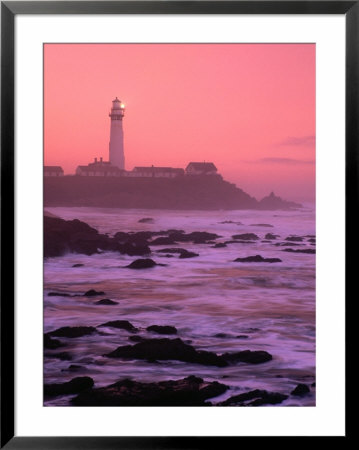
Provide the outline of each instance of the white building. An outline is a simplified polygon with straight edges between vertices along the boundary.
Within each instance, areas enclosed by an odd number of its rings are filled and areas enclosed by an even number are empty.
[[[127,176],[132,177],[148,177],[163,178],[173,178],[184,175],[184,171],[182,168],[160,167],[151,166],[149,167],[135,167],[131,172],[127,172]]]
[[[189,175],[213,175],[217,173],[217,169],[215,165],[211,162],[191,162],[187,165],[186,170],[186,174]]]
[[[64,172],[62,168],[59,166],[44,166],[44,176],[47,177],[53,177],[64,176]]]
[[[78,166],[76,170],[76,175],[83,176],[99,176],[104,177],[102,176],[113,177],[119,177],[124,176],[126,172],[115,166],[113,166],[109,161],[103,161],[101,157],[99,162],[96,157],[93,163],[90,163],[86,166]]]
[[[123,137],[123,125],[122,121],[124,116],[125,109],[125,105],[116,97],[112,104],[112,108],[109,116],[111,119],[110,135],[109,150],[109,160],[112,165],[117,167],[122,170],[126,169],[125,168],[124,146]]]

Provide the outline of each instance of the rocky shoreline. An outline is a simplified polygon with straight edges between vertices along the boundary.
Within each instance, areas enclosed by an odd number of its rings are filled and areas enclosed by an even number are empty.
[[[294,385],[292,391],[285,394],[278,392],[272,392],[257,389],[230,396],[224,401],[209,401],[231,390],[230,386],[214,381],[205,381],[200,377],[192,375],[183,379],[146,383],[126,378],[122,379],[108,386],[98,387],[91,377],[76,377],[64,383],[44,384],[44,396],[45,400],[55,397],[70,396],[69,402],[75,406],[256,406],[280,404],[291,396],[295,397],[312,396],[315,385],[300,384]],[[148,339],[137,334],[128,338],[136,343],[132,345],[122,346],[103,356],[109,358],[132,359],[142,359],[151,364],[171,360],[209,366],[215,366],[219,368],[239,364],[264,364],[272,360],[273,356],[265,351],[242,350],[237,352],[218,354],[209,351],[197,350],[191,345],[185,342],[180,338],[154,338]],[[80,326],[76,327],[65,327],[46,333],[44,337],[45,357],[58,357],[62,358],[61,354],[54,353],[58,348],[68,346],[68,341],[95,333],[100,334],[99,328],[106,327],[125,330],[131,334],[142,332],[128,321],[119,320],[101,324],[97,327]],[[169,325],[162,326],[156,325],[150,325],[145,330],[156,334],[165,335],[177,334],[176,328]],[[70,365],[68,371],[74,371],[81,370],[82,366]],[[62,340],[53,338],[59,336]],[[240,339],[245,336],[236,336]],[[71,359],[70,353],[67,359]]]
[[[167,406],[259,406],[280,404],[290,396],[299,396],[310,395],[310,388],[305,384],[297,385],[292,392],[285,394],[263,390],[254,390],[235,395],[222,402],[214,403],[209,400],[219,396],[229,390],[229,386],[216,381],[209,382],[192,375],[183,379],[162,381],[155,383],[145,383],[128,379],[124,379],[105,387],[95,388],[93,379],[89,377],[77,377],[65,383],[53,384],[45,384],[44,389],[44,398],[49,398],[64,395],[72,395],[70,402],[75,406]]]
[[[315,398],[315,384],[311,378],[309,383],[301,383],[293,379],[289,389],[269,390],[265,384],[258,389],[254,389],[223,383],[227,376],[223,370],[230,368],[242,370],[249,366],[260,368],[277,361],[277,355],[264,350],[244,345],[248,340],[249,335],[226,329],[213,335],[212,339],[239,341],[232,351],[210,351],[195,343],[174,324],[163,322],[137,325],[136,321],[118,312],[119,300],[93,284],[82,291],[68,289],[49,290],[46,295],[50,298],[64,297],[64,301],[86,301],[91,307],[112,311],[111,320],[99,320],[96,324],[66,322],[60,327],[49,329],[44,335],[44,357],[68,365],[61,370],[67,373],[78,372],[82,375],[74,378],[61,377],[65,382],[46,382],[44,386],[45,403],[59,398],[74,406],[258,406],[279,405],[297,398]],[[80,220],[66,220],[52,216],[44,216],[44,258],[58,258],[68,254],[88,255],[99,255],[108,252],[133,258],[129,264],[118,263],[118,270],[139,274],[162,270],[161,267],[171,267],[172,261],[184,259],[191,261],[200,259],[204,246],[215,255],[218,249],[238,248],[239,258],[228,258],[228,264],[235,267],[246,267],[256,265],[267,267],[281,265],[284,258],[268,258],[258,254],[243,255],[241,250],[254,243],[264,243],[273,247],[273,251],[292,258],[306,258],[305,254],[315,254],[315,236],[290,234],[286,236],[266,232],[265,228],[273,228],[272,224],[262,223],[247,225],[259,227],[259,231],[231,234],[231,240],[214,232],[202,231],[187,232],[181,229],[129,232],[120,230],[110,235],[102,233]],[[78,342],[101,340],[108,337],[108,342],[121,341],[105,352],[86,356],[100,359],[100,364],[106,365],[108,361],[123,363],[138,361],[145,365],[160,366],[169,362],[184,365],[188,364],[192,373],[187,376],[170,376],[166,379],[152,381],[137,379],[135,373],[131,376],[118,376],[117,381],[105,385],[94,376],[84,376],[88,369],[85,357],[82,362],[72,353]],[[213,368],[217,376],[209,378],[201,374],[201,367]],[[72,273],[86,269],[86,264],[77,262],[71,266]],[[149,224],[154,222],[152,218],[147,217],[137,222]],[[165,264],[159,262],[159,258],[168,258]],[[188,243],[190,250],[184,248]]]

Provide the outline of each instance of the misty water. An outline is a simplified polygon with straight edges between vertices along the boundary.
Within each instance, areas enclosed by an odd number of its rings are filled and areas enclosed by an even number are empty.
[[[167,265],[140,270],[132,270],[124,267],[134,260],[140,258],[112,252],[106,252],[89,256],[78,254],[68,254],[62,257],[46,258],[44,265],[44,333],[66,326],[95,326],[111,320],[127,320],[140,329],[140,335],[144,337],[178,337],[198,349],[220,353],[247,350],[265,350],[274,357],[271,361],[261,364],[240,363],[222,368],[175,361],[150,362],[142,360],[126,360],[109,358],[102,356],[122,345],[132,345],[127,331],[113,328],[101,328],[101,333],[72,339],[60,338],[68,345],[60,350],[71,354],[71,361],[50,356],[58,351],[46,350],[44,361],[44,383],[64,382],[78,376],[90,376],[95,380],[95,387],[105,386],[127,377],[139,381],[148,382],[183,378],[190,375],[196,375],[208,381],[218,381],[231,387],[227,392],[210,401],[214,404],[236,394],[256,389],[261,389],[288,394],[301,382],[310,386],[315,382],[315,254],[293,253],[282,251],[287,248],[300,249],[308,248],[315,249],[315,208],[308,205],[301,210],[289,211],[175,211],[90,208],[45,208],[49,212],[67,220],[76,218],[111,236],[120,231],[155,231],[173,229],[214,232],[221,236],[216,242],[228,242],[233,234],[256,233],[260,239],[253,243],[234,243],[222,248],[213,248],[213,244],[194,244],[186,242],[177,245],[151,246],[153,261]],[[312,385],[310,394],[302,397],[290,397],[278,406],[315,406],[315,389]],[[179,259],[178,255],[168,258],[156,251],[167,247],[181,247],[200,255],[190,259]],[[146,331],[146,326],[155,325],[174,325],[178,330],[177,336],[160,336]],[[236,258],[262,254],[266,258],[281,258],[281,263],[249,263],[233,262]],[[76,296],[72,297],[48,296],[49,292],[63,292],[71,294],[82,294],[91,288],[106,294],[99,297]],[[285,238],[294,235],[304,238],[293,247],[273,245],[277,243],[288,243]],[[69,405],[70,395],[49,400],[46,405]],[[117,301],[118,305],[95,305],[101,297]],[[263,242],[267,232],[280,236],[274,241]],[[138,223],[144,217],[154,218],[152,223]],[[75,372],[69,369],[70,364],[80,366]],[[74,263],[84,265],[74,268]]]

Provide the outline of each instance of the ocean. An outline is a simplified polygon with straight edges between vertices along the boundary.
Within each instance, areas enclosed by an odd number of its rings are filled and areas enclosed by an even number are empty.
[[[231,389],[211,401],[214,405],[234,395],[256,389],[286,394],[290,396],[277,406],[315,406],[315,254],[288,252],[282,250],[315,249],[315,205],[306,205],[301,209],[290,211],[261,211],[251,210],[195,211],[152,210],[73,207],[50,207],[45,210],[66,220],[78,219],[111,236],[120,231],[155,231],[180,228],[186,232],[205,231],[221,235],[214,242],[231,241],[234,234],[255,233],[260,239],[249,243],[228,243],[226,247],[214,248],[214,244],[198,244],[183,242],[176,246],[200,254],[194,258],[180,259],[177,253],[169,257],[157,251],[174,245],[152,246],[151,259],[165,265],[141,270],[134,270],[124,267],[141,256],[130,256],[112,252],[105,252],[93,255],[74,254],[44,259],[44,333],[66,326],[94,326],[115,320],[127,320],[140,330],[140,336],[151,338],[161,337],[145,330],[149,325],[170,325],[177,328],[179,337],[199,350],[207,350],[218,354],[248,350],[263,350],[271,354],[273,359],[262,364],[240,363],[226,367],[215,367],[177,361],[155,361],[114,359],[102,356],[120,346],[131,344],[129,331],[103,327],[101,333],[66,340],[67,346],[59,350],[70,353],[71,359],[53,358],[54,351],[45,351],[44,364],[44,383],[62,383],[78,376],[89,376],[94,379],[96,387],[106,386],[124,378],[147,382],[184,378],[190,375],[198,376],[207,381],[216,381],[227,384]],[[48,296],[48,292],[63,292],[71,294],[82,294],[90,289],[106,292],[100,297],[71,296]],[[260,255],[266,258],[280,258],[283,262],[234,262],[235,258]],[[44,401],[46,406],[70,406],[71,395]],[[300,397],[288,394],[301,382],[310,387],[310,394]],[[108,298],[118,303],[114,305],[98,305],[94,303],[101,298]],[[302,241],[285,241],[288,236],[302,237]],[[278,237],[273,240],[264,239],[268,232]],[[139,223],[141,218],[152,218],[148,223]]]

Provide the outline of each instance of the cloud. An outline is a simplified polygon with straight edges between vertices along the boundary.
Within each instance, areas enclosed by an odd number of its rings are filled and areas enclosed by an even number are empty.
[[[308,136],[304,136],[300,137],[292,136],[288,137],[282,141],[277,144],[279,146],[301,146],[314,147],[315,145],[315,140],[316,140],[314,135],[310,135]]]
[[[275,164],[294,165],[300,165],[315,164],[315,160],[301,160],[289,158],[269,157],[267,158],[263,158],[256,160],[249,161],[245,161],[243,162],[254,164]]]

